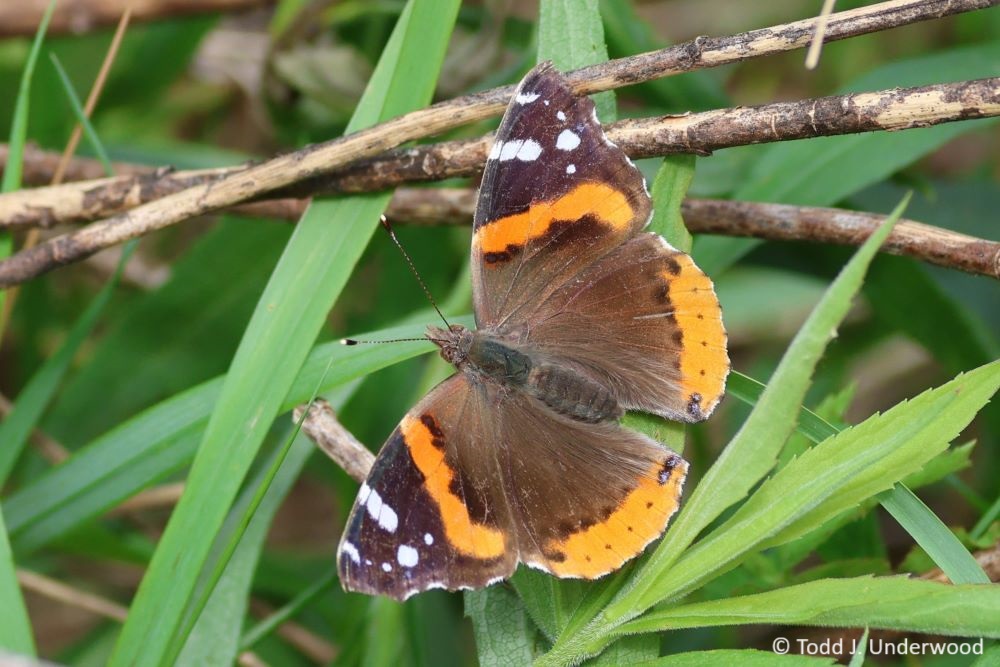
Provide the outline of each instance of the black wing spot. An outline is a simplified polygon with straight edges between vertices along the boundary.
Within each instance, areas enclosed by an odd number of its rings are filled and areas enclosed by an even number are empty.
[[[445,443],[445,435],[443,431],[438,425],[432,415],[428,414],[423,414],[420,418],[421,423],[428,429],[432,437],[432,445],[438,449],[444,449]]]
[[[662,485],[667,483],[671,477],[675,468],[681,463],[682,459],[678,456],[672,455],[665,460],[658,474],[658,483]]]
[[[701,394],[696,392],[691,395],[687,407],[687,412],[693,417],[698,418],[702,418],[702,411],[700,405],[702,398]]]

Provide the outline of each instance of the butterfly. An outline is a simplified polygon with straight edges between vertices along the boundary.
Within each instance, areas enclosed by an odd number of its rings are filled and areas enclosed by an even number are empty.
[[[518,86],[502,120],[486,164],[475,212],[471,255],[476,329],[428,327],[427,336],[458,371],[431,390],[402,420],[383,447],[358,494],[338,548],[338,573],[344,589],[403,600],[426,589],[476,589],[510,577],[519,563],[562,577],[593,579],[617,569],[661,535],[678,506],[688,465],[680,455],[618,422],[626,410],[638,410],[686,423],[707,419],[721,398],[729,368],[726,334],[713,284],[689,257],[655,234],[642,231],[651,218],[652,202],[640,170],[605,136],[590,98],[574,95],[561,75],[546,62],[531,70]]]

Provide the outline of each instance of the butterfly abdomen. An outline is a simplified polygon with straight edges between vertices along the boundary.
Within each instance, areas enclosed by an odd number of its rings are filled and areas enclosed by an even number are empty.
[[[606,387],[570,369],[554,364],[541,364],[533,367],[528,375],[527,388],[530,393],[541,400],[556,412],[584,422],[593,423],[620,418],[623,412],[616,399]]]

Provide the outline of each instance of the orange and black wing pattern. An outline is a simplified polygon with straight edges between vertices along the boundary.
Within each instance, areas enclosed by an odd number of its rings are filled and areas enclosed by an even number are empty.
[[[571,284],[558,289],[531,312],[527,343],[544,354],[582,365],[611,390],[622,407],[657,414],[677,421],[695,422],[707,419],[722,398],[730,366],[721,309],[711,281],[686,254],[674,249],[656,234],[641,233],[582,271]]]
[[[622,151],[608,141],[596,116],[592,100],[574,95],[561,75],[548,64],[539,65],[523,79],[501,123],[486,164],[475,216],[472,249],[474,301],[478,327],[490,329],[509,327],[522,322],[527,308],[542,301],[552,290],[570,280],[580,270],[639,231],[647,222],[652,208],[641,173]]]
[[[504,499],[504,489],[496,483],[497,470],[483,448],[492,446],[492,431],[479,417],[490,418],[482,408],[486,389],[473,387],[466,376],[458,373],[440,384],[407,414],[385,444],[358,495],[344,531],[338,551],[338,572],[345,590],[390,596],[401,601],[416,593],[433,588],[453,590],[483,587],[512,574],[517,562],[516,539],[511,530],[511,516]]]

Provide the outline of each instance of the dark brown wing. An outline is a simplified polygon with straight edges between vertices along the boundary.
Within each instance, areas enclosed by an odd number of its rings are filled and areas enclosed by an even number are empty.
[[[681,457],[643,435],[610,421],[590,425],[552,412],[539,401],[519,392],[511,394],[501,409],[501,424],[497,433],[503,482],[516,520],[520,561],[561,577],[596,578],[614,570],[642,552],[647,545],[661,535],[678,505],[688,464]]]
[[[678,504],[687,465],[682,458],[644,436],[613,423],[586,424],[551,412],[543,403],[515,389],[506,392],[496,385],[459,374],[439,385],[404,418],[379,455],[366,483],[361,488],[338,548],[338,568],[344,589],[402,599],[431,588],[479,588],[511,575],[518,560],[561,577],[596,578],[621,566],[661,535]]]
[[[475,311],[479,328],[508,328],[523,321],[525,308],[532,308],[579,271],[639,231],[647,222],[652,208],[642,175],[622,151],[607,140],[589,98],[574,96],[559,73],[544,63],[524,77],[502,120],[485,169],[475,215],[472,254]]]
[[[550,357],[568,359],[588,370],[612,390],[622,407],[654,413],[679,421],[694,422],[707,418],[723,395],[729,368],[726,334],[712,283],[687,255],[671,247],[657,234],[645,233],[635,237],[591,265],[570,284],[562,287],[531,312],[525,345]]]
[[[405,416],[380,452],[366,482],[361,488],[338,548],[338,567],[342,586],[347,590],[388,596],[401,600],[429,588],[479,588],[510,575],[516,566],[516,541],[502,486],[498,482],[495,453],[496,437],[487,406],[488,387],[472,385],[464,374],[456,374],[439,385]]]

